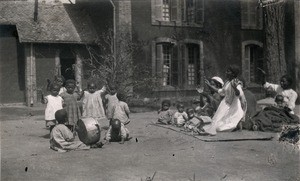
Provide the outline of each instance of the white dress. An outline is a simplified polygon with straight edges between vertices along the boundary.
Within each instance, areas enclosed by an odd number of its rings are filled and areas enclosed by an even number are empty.
[[[62,109],[63,100],[61,96],[55,96],[49,95],[44,98],[47,100],[47,105],[45,111],[45,120],[55,120],[55,112],[58,110]]]
[[[241,121],[245,114],[245,112],[242,108],[240,97],[244,96],[244,94],[242,90],[241,85],[238,85],[237,88],[240,92],[240,96],[236,96],[230,82],[226,82],[223,88],[219,90],[219,93],[225,95],[212,119],[212,123],[208,125],[205,125],[203,128],[205,132],[211,135],[216,135],[217,130],[218,131],[231,131],[236,128],[239,122]]]
[[[99,124],[103,126],[104,125],[108,123],[105,113],[102,100],[101,95],[104,91],[104,89],[100,89],[102,90],[95,91],[94,93],[87,92],[89,91],[84,91],[83,104],[83,112],[82,117],[84,118],[91,117],[95,119],[99,122]]]

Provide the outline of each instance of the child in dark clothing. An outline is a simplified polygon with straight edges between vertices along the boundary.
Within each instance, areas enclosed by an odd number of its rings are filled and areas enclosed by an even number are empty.
[[[120,120],[116,119],[112,119],[110,122],[110,125],[108,131],[107,131],[105,139],[107,144],[111,142],[119,142],[120,144],[124,144],[125,141],[129,139],[129,132],[127,128],[126,129],[124,125]]]

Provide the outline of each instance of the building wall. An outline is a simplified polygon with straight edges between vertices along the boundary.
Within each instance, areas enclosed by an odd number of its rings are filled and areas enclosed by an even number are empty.
[[[25,78],[24,74],[25,66],[24,59],[18,59],[17,41],[15,37],[0,37],[0,84],[0,104],[11,103],[25,103]]]
[[[217,0],[205,0],[205,14],[203,27],[192,27],[170,26],[166,26],[152,25],[151,20],[151,0],[132,0],[132,19],[133,41],[140,42],[138,41],[145,42],[144,51],[133,59],[137,62],[143,62],[151,67],[151,41],[152,41],[159,37],[167,37],[179,40],[187,39],[200,40],[203,42],[204,62],[204,75],[208,78],[217,75],[224,79],[225,67],[231,64],[236,64],[241,66],[241,55],[242,51],[241,47],[242,41],[249,40],[254,40],[263,42],[263,35],[261,30],[241,30],[240,6],[240,2],[236,0],[221,1]],[[195,95],[196,91],[186,91],[185,95]],[[164,91],[163,95],[170,95],[169,91]]]
[[[50,44],[35,44],[35,48],[36,68],[36,76],[37,94],[38,102],[40,102],[41,98],[41,90],[45,95],[49,94],[46,89],[47,87],[47,79],[53,80],[53,79],[55,75],[55,54],[57,49]]]

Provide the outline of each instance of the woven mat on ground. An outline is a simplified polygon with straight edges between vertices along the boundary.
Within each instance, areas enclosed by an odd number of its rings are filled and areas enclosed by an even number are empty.
[[[180,128],[170,125],[165,125],[153,123],[152,122],[151,126],[154,126],[174,131],[183,134],[190,136],[202,141],[207,142],[217,142],[236,141],[252,141],[250,140],[264,141],[273,140],[271,139],[277,135],[275,133],[271,133],[254,131],[247,131],[245,130],[233,132],[218,132],[216,136],[201,136],[195,133],[189,132],[181,131],[182,128]]]

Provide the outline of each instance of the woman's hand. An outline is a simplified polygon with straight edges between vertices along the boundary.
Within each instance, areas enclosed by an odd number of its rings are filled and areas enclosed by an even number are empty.
[[[205,84],[209,86],[210,88],[211,85],[209,81],[210,80],[205,79]]]
[[[236,88],[239,83],[239,80],[237,79],[233,79],[231,82],[232,87]]]

